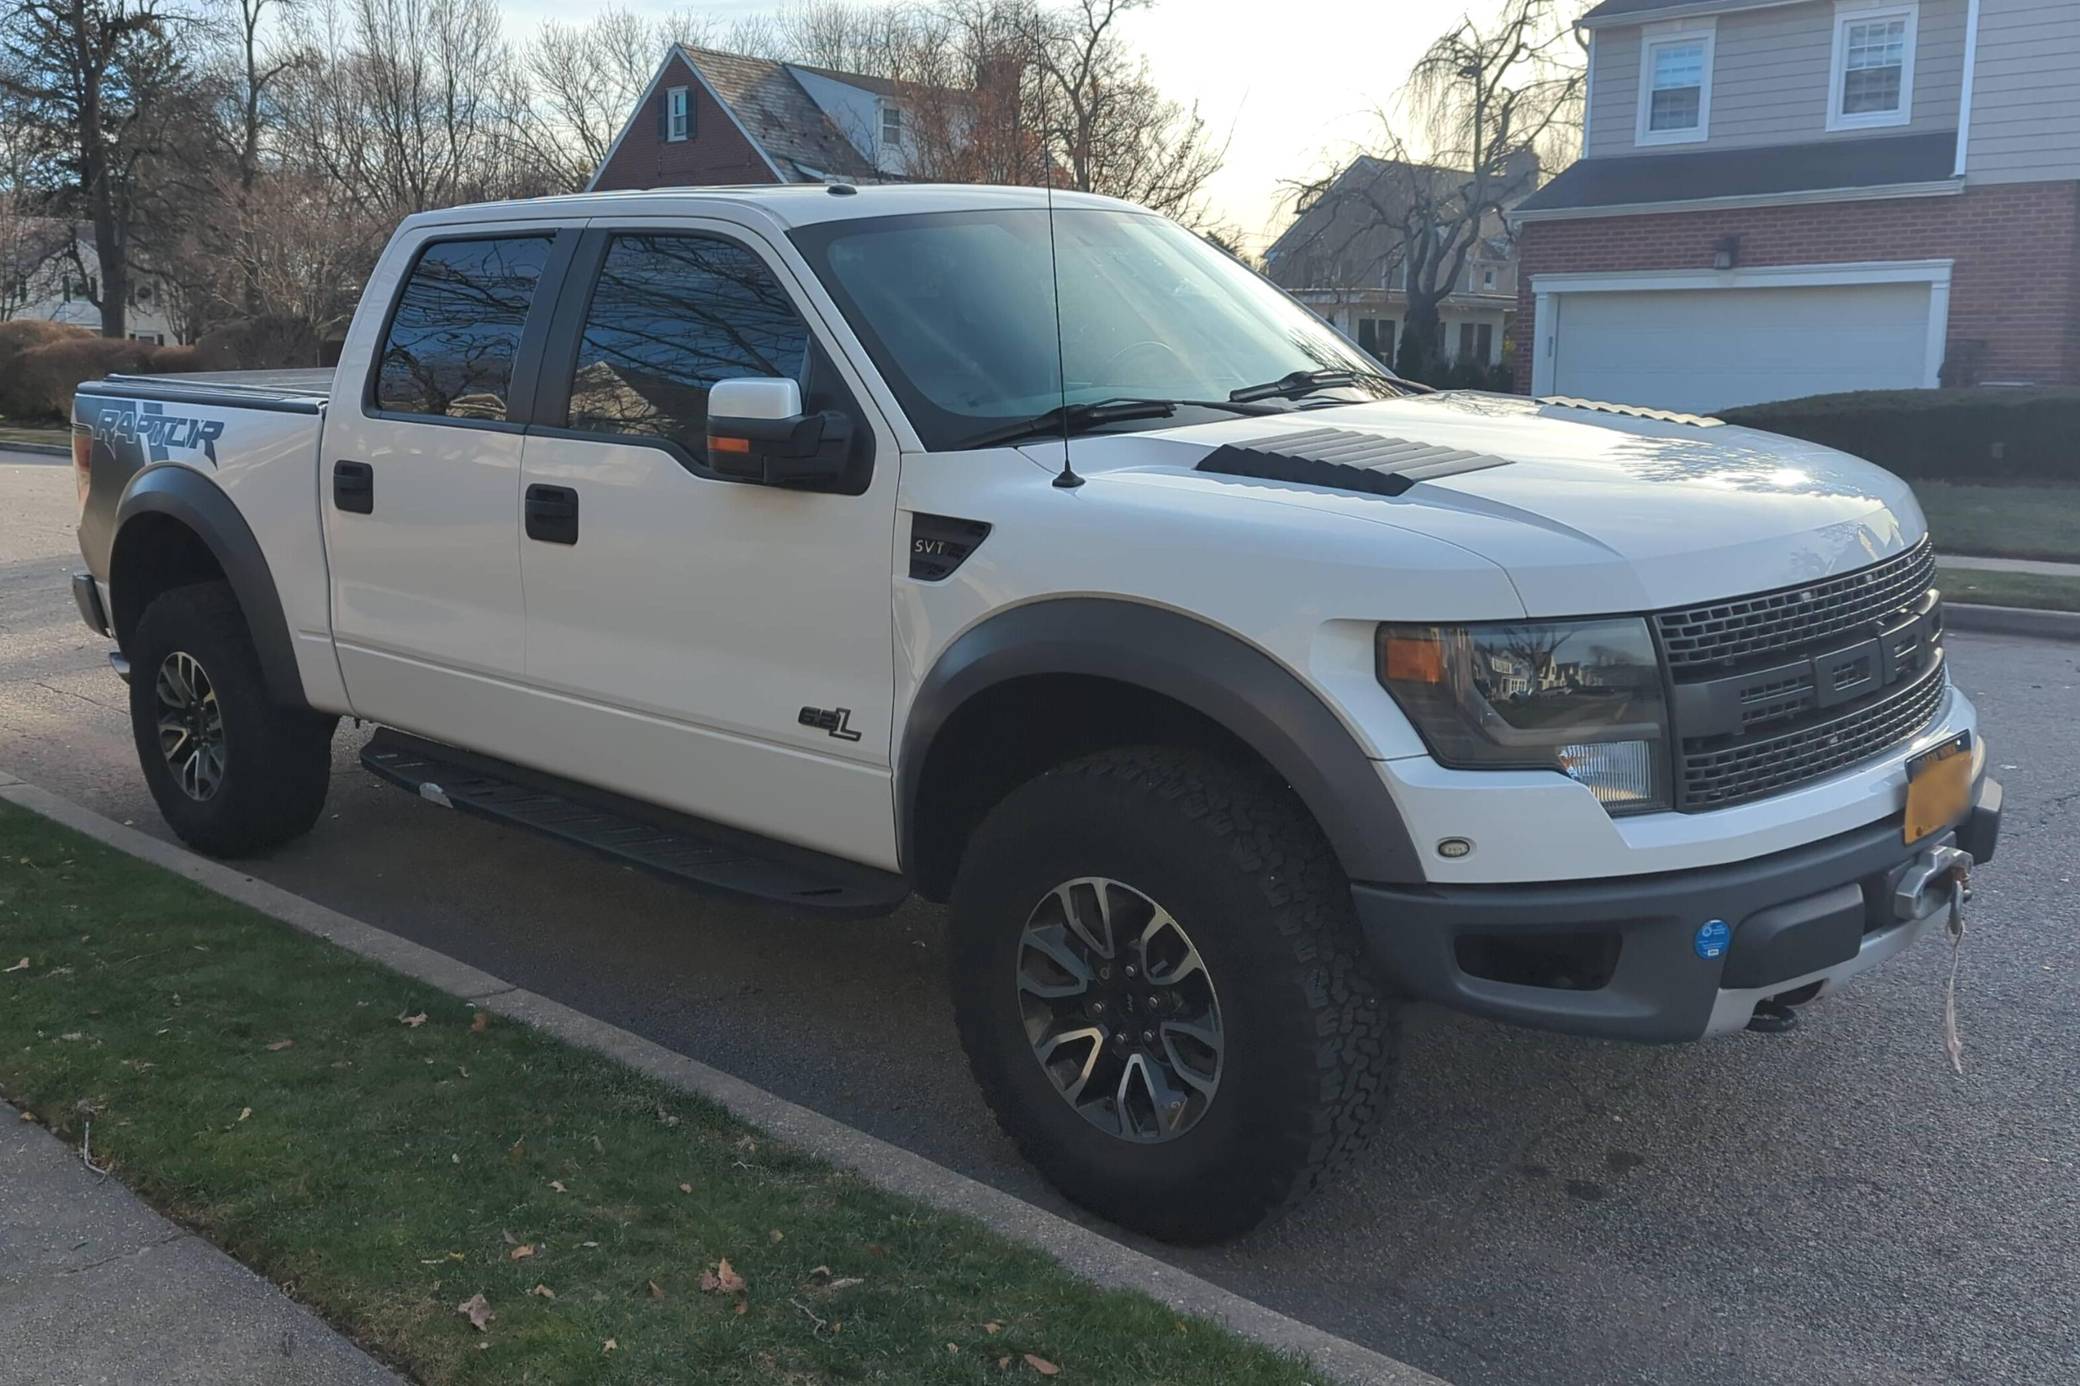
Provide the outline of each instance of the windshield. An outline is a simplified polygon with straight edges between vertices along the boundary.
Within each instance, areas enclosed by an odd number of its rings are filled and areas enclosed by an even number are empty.
[[[929,214],[825,223],[796,230],[793,236],[899,398],[927,449],[952,451],[1063,404],[1122,399],[1226,400],[1231,392],[1302,372],[1348,369],[1363,378],[1334,388],[1372,398],[1395,393],[1377,363],[1255,274],[1197,236],[1154,214],[1079,208],[1055,212],[1055,257],[1059,260],[1061,353],[1058,361],[1047,211],[1035,208]]]

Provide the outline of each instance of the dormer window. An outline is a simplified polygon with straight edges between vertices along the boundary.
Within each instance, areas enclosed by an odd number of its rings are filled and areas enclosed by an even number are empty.
[[[691,137],[691,117],[690,88],[681,86],[668,89],[666,96],[665,138],[669,142],[683,142]]]
[[[881,143],[884,149],[899,149],[903,139],[903,113],[900,107],[885,103],[881,106]]]
[[[1672,32],[1649,28],[1643,36],[1640,90],[1636,136],[1637,144],[1685,143],[1704,140],[1708,134],[1714,41],[1714,30],[1702,29]]]
[[[1834,37],[1828,128],[1834,130],[1903,125],[1911,119],[1917,7],[1911,4],[1875,7],[1867,3],[1838,5]]]

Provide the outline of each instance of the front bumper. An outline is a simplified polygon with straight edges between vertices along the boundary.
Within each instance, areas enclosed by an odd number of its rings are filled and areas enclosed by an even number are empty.
[[[1991,860],[1999,830],[2001,787],[1983,776],[1964,820],[1911,848],[1902,843],[1899,813],[1821,842],[1738,863],[1625,878],[1548,884],[1389,886],[1362,884],[1353,887],[1361,927],[1375,961],[1409,996],[1508,1022],[1578,1034],[1646,1041],[1684,1041],[1743,1027],[1762,1000],[1794,993],[1806,1000],[1906,949],[1939,923],[1944,911],[1933,893],[1906,919],[1894,899],[1903,877],[1930,848],[1953,844],[1979,862]],[[1722,920],[1731,937],[1714,956],[1703,928]]]

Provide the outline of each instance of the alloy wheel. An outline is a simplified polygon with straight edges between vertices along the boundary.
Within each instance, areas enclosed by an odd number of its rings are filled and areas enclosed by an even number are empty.
[[[1204,1117],[1218,1091],[1226,1043],[1214,980],[1181,923],[1145,893],[1112,878],[1081,877],[1056,886],[1031,910],[1018,943],[1016,982],[1023,1024],[1032,1052],[1058,1094],[1086,1120],[1121,1140],[1156,1144],[1182,1136]]]
[[[189,798],[198,802],[208,801],[221,786],[225,772],[226,752],[222,715],[213,684],[199,662],[186,652],[174,651],[162,660],[155,679],[159,747],[176,785]]]

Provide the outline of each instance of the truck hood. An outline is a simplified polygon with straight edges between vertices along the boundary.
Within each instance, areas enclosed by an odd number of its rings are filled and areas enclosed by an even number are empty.
[[[1290,526],[1303,546],[1311,525],[1377,524],[1408,530],[1461,547],[1503,568],[1532,617],[1648,610],[1795,585],[1857,568],[1913,546],[1925,532],[1925,521],[1907,484],[1873,465],[1818,445],[1692,417],[1580,403],[1544,403],[1513,396],[1452,392],[1146,432],[1078,438],[1072,455],[1096,502],[1125,488],[1181,488],[1262,503],[1265,522]],[[1360,474],[1337,459],[1405,458],[1408,464]],[[1028,447],[1034,459],[1058,464],[1061,445]]]

